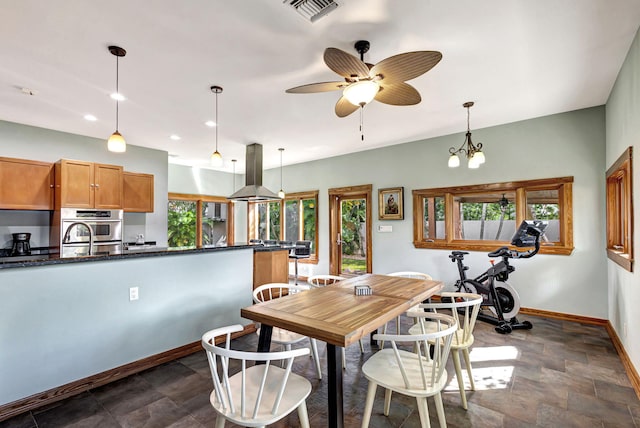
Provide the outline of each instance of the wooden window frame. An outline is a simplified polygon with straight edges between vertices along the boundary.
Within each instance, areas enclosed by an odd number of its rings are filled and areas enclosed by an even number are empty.
[[[515,192],[516,220],[516,226],[526,219],[526,197],[527,191],[540,190],[558,190],[558,197],[560,208],[560,241],[555,243],[542,243],[540,253],[545,254],[570,255],[573,250],[572,187],[573,177],[561,177],[555,178],[451,187],[413,190],[413,243],[415,248],[442,249],[480,251],[492,251],[502,245],[508,246],[510,242],[489,240],[470,240],[454,239],[456,224],[459,220],[454,214],[454,200],[457,195],[477,193]],[[445,197],[445,239],[432,239],[424,237],[424,198]]]
[[[632,147],[628,147],[624,152],[606,172],[606,214],[607,254],[608,258],[628,271],[633,273],[633,194]]]
[[[235,241],[235,236],[234,231],[235,227],[234,218],[234,204],[229,199],[225,197],[205,195],[174,193],[168,193],[168,200],[175,200],[191,202],[196,202],[196,248],[202,248],[202,207],[203,203],[208,202],[224,203],[227,204],[227,245],[234,245]]]
[[[285,210],[286,202],[296,200],[301,202],[303,200],[314,199],[316,208],[315,229],[315,246],[310,257],[305,259],[299,259],[297,263],[302,263],[317,264],[319,259],[319,217],[318,200],[319,190],[313,191],[299,192],[287,194],[283,199],[274,201],[250,202],[247,205],[247,235],[248,239],[256,239],[258,228],[258,220],[259,216],[257,208],[258,204],[264,203],[277,202],[280,204],[280,240],[284,240],[285,228]],[[301,217],[298,225],[302,228],[305,225]],[[301,209],[298,214],[302,217],[304,211]],[[302,229],[299,236],[304,236]],[[302,203],[299,204],[302,208]]]

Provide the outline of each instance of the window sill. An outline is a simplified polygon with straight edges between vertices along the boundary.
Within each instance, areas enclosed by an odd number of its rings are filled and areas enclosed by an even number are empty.
[[[608,258],[629,272],[633,272],[633,259],[627,254],[617,251],[611,249],[607,249]]]
[[[510,246],[508,242],[498,242],[488,243],[476,241],[456,242],[435,241],[433,242],[414,242],[414,248],[431,249],[440,249],[464,251],[470,251],[489,252],[494,251],[501,246],[506,246],[521,251],[525,251],[529,249],[533,249],[533,247],[527,247],[521,248]],[[570,255],[574,248],[557,245],[546,245],[542,244],[538,254],[565,255]]]

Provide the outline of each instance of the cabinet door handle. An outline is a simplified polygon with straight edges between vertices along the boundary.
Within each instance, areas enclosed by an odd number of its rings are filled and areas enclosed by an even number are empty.
[[[95,184],[95,188],[99,188],[99,184]]]
[[[92,188],[95,186],[92,182],[90,185],[91,189]]]

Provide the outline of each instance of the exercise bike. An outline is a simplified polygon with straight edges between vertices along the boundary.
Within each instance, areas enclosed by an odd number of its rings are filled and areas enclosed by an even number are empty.
[[[480,294],[483,298],[482,306],[491,313],[482,312],[478,315],[478,319],[496,325],[495,329],[498,333],[505,334],[511,333],[515,329],[532,329],[532,323],[528,321],[519,321],[516,316],[520,309],[520,301],[517,291],[505,281],[516,268],[508,263],[510,259],[531,258],[540,250],[540,241],[548,224],[538,220],[530,220],[522,222],[512,239],[511,245],[518,247],[534,247],[534,249],[521,252],[516,250],[512,250],[505,246],[488,254],[489,257],[502,258],[499,262],[494,264],[492,259],[492,266],[485,272],[473,279],[467,278],[466,272],[470,267],[463,265],[464,257],[469,252],[459,251],[453,251],[449,257],[453,262],[457,263],[460,279],[455,283],[456,291]]]

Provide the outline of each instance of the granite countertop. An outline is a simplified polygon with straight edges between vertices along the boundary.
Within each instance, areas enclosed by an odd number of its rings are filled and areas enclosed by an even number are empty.
[[[114,253],[75,257],[67,257],[63,258],[56,254],[47,254],[49,255],[35,254],[30,256],[12,257],[0,257],[0,269],[30,267],[85,262],[96,262],[116,260],[145,257],[156,257],[227,251],[247,249],[253,249],[256,251],[269,251],[280,250],[281,248],[258,247],[246,244],[236,244],[229,246],[208,247],[198,248],[192,247],[168,248],[149,246],[146,248],[133,248]]]

